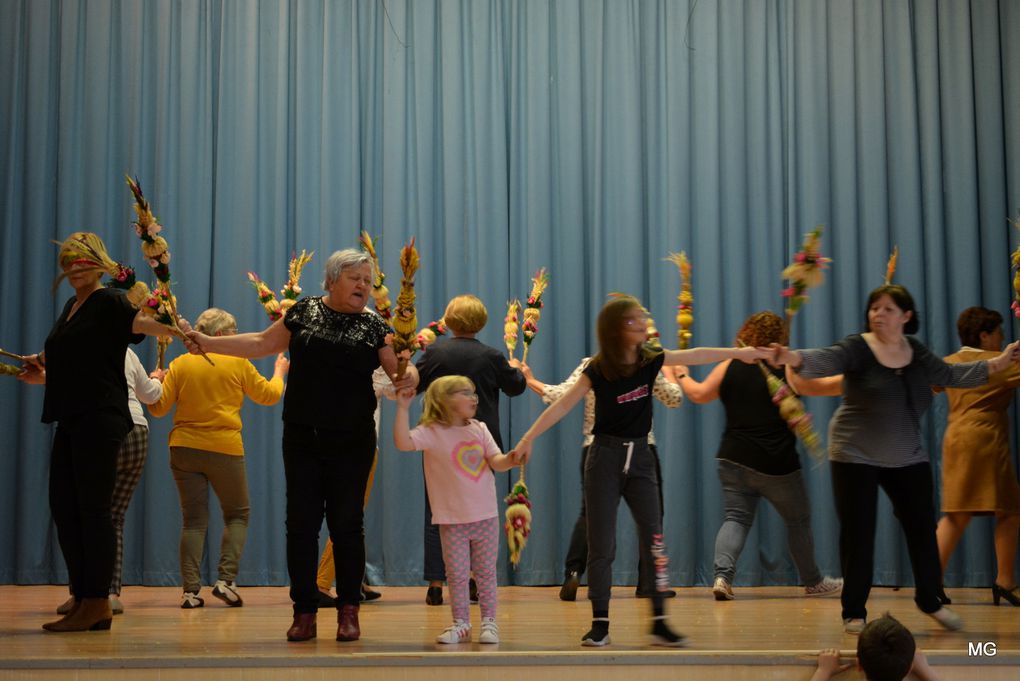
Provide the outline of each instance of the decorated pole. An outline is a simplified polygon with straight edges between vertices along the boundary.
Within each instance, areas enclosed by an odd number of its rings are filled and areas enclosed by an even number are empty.
[[[543,307],[542,296],[549,283],[549,275],[543,266],[536,273],[532,280],[532,288],[526,303],[523,315],[524,319],[522,326],[522,330],[525,347],[521,361],[526,363],[530,346],[537,332],[537,325],[541,315],[541,308]]]
[[[367,231],[362,231],[359,239],[362,246],[372,259],[373,269],[373,282],[371,295],[377,312],[388,322],[391,318],[391,304],[388,288],[384,285],[385,275],[381,269],[374,241]]]
[[[519,327],[519,317],[521,306],[519,299],[513,299],[508,302],[508,306],[507,313],[504,319],[504,340],[510,360],[514,358],[514,352],[518,343]]]
[[[887,262],[885,278],[884,279],[884,285],[888,286],[892,284],[897,266],[898,258],[898,246],[894,246]]]
[[[415,246],[415,237],[401,249],[400,261],[402,274],[401,285],[391,322],[395,331],[393,343],[393,348],[398,358],[397,379],[404,377],[410,356],[417,348],[416,342],[417,336],[416,332],[417,320],[415,305],[414,279],[420,263],[419,254]]]
[[[1020,246],[1011,254],[1011,264],[1013,269],[1016,270],[1012,281],[1014,290],[1014,299],[1011,305],[1015,318],[1020,319]],[[1020,218],[1010,221],[1016,228],[1020,229]]]
[[[179,316],[175,297],[171,291],[169,263],[171,258],[167,241],[159,235],[163,228],[156,220],[137,180],[127,174],[126,181],[134,198],[134,209],[138,218],[134,224],[136,233],[141,240],[141,249],[157,280],[149,299],[142,308],[158,321],[168,327],[173,335],[182,339],[186,338],[178,323]],[[212,361],[205,352],[199,353],[212,365]]]
[[[677,326],[677,349],[688,349],[693,333],[689,330],[693,323],[693,296],[691,292],[691,265],[684,251],[677,253],[670,253],[667,259],[678,267],[681,278],[681,289],[678,295],[678,309],[676,318]]]
[[[507,539],[508,554],[512,564],[516,569],[520,561],[521,555],[530,534],[532,517],[530,496],[525,480],[525,467],[523,463],[520,468],[520,474],[509,495],[504,498],[504,502],[507,504],[504,527]]]
[[[819,226],[805,236],[801,251],[794,255],[793,262],[784,269],[781,276],[790,282],[781,294],[788,300],[785,311],[785,324],[788,344],[791,333],[793,318],[808,299],[806,291],[824,282],[824,270],[832,260],[820,254],[820,243],[823,227]],[[796,394],[783,379],[774,375],[760,359],[757,363],[766,380],[771,398],[789,427],[801,439],[810,455],[818,461],[824,457],[820,437],[813,427],[811,417]]]
[[[806,235],[801,250],[794,255],[793,262],[784,269],[781,276],[789,281],[788,287],[784,289],[782,294],[787,300],[785,311],[785,318],[788,334],[791,332],[791,324],[793,318],[799,310],[809,299],[806,293],[808,289],[821,285],[824,281],[824,271],[831,262],[831,258],[823,257],[820,253],[820,244],[823,228],[820,224],[811,232]]]
[[[299,284],[300,278],[304,268],[311,262],[315,251],[308,253],[303,248],[300,255],[293,254],[288,265],[288,277],[287,281],[281,290],[281,294],[283,298],[280,303],[281,313],[286,314],[287,310],[295,304],[303,291]]]
[[[444,319],[440,319],[430,323],[419,331],[416,340],[418,347],[423,351],[430,345],[436,341],[438,337],[445,336],[448,330]]]

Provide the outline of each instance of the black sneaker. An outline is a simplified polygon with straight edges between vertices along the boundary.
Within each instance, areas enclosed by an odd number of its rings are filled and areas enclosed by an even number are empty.
[[[425,601],[427,605],[434,606],[442,605],[443,601],[442,586],[430,586],[428,588]]]
[[[563,601],[576,601],[576,593],[579,587],[579,578],[577,572],[570,572],[566,577],[559,592],[559,598]]]
[[[670,647],[683,647],[686,643],[686,638],[681,634],[676,633],[669,628],[663,617],[657,617],[654,621],[652,630],[650,643],[655,646]]]
[[[581,645],[589,647],[602,647],[611,643],[609,632],[609,623],[607,619],[595,619],[592,623],[592,628],[582,637]]]

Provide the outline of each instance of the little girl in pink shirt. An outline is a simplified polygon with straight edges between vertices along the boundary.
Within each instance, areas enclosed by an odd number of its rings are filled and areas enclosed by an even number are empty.
[[[496,575],[500,525],[493,471],[505,471],[515,465],[508,456],[502,453],[485,425],[474,418],[478,402],[474,384],[464,376],[453,375],[439,378],[425,392],[423,413],[418,426],[410,430],[408,408],[414,396],[414,390],[403,390],[397,397],[398,410],[394,424],[395,447],[403,451],[423,451],[426,484],[432,510],[432,523],[439,525],[454,623],[436,638],[438,643],[458,643],[471,641],[471,628],[469,611],[469,576],[473,573],[477,584],[481,616],[480,643],[498,643]]]

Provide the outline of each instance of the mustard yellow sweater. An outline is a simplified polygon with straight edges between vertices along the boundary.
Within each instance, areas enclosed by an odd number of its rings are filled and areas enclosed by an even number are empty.
[[[244,396],[261,405],[273,405],[281,398],[284,387],[282,378],[265,379],[250,361],[235,357],[209,353],[216,366],[210,366],[203,357],[196,355],[182,355],[173,360],[164,379],[162,396],[158,402],[149,406],[150,412],[156,417],[166,415],[173,405],[177,405],[173,428],[170,434],[169,445],[198,449],[231,455],[243,456],[240,411]]]

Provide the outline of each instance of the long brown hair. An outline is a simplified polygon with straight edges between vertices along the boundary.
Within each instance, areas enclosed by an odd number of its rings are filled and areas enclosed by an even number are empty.
[[[644,311],[640,301],[631,296],[616,296],[604,304],[597,318],[596,329],[599,351],[591,360],[590,365],[609,381],[615,380],[632,375],[637,369],[648,364],[662,353],[662,349],[656,349],[647,344],[640,346],[637,364],[627,363],[624,358],[626,346],[623,341],[624,326],[627,315],[635,310]]]

